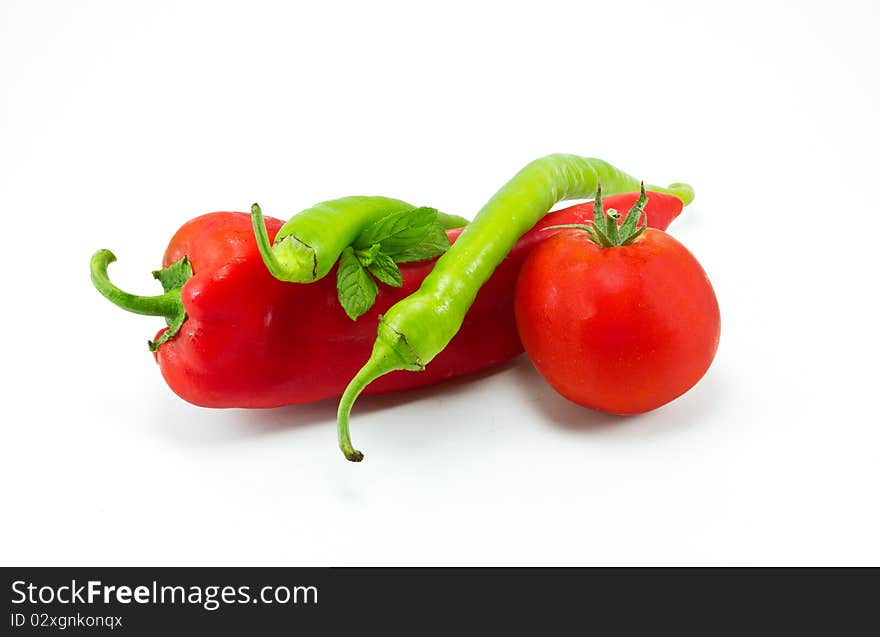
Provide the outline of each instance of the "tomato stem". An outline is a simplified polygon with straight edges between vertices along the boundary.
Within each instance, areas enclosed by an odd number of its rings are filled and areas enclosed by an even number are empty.
[[[604,210],[601,191],[601,184],[598,185],[593,207],[593,219],[592,224],[569,224],[550,226],[542,230],[561,229],[570,228],[585,231],[593,242],[602,247],[606,248],[630,245],[647,229],[647,214],[644,208],[648,201],[644,181],[640,186],[640,195],[637,201],[630,209],[621,223],[621,214],[615,209]],[[638,225],[643,218],[643,223]]]

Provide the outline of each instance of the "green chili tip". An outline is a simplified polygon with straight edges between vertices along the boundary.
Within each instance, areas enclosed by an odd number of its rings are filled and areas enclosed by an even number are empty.
[[[695,193],[693,188],[690,184],[678,182],[669,185],[665,190],[666,191],[678,197],[682,202],[685,207],[692,203],[695,197]]]

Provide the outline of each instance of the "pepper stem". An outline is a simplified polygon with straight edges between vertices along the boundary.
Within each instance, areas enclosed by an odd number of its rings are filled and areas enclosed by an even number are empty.
[[[150,296],[135,295],[124,291],[119,288],[110,281],[108,273],[108,265],[116,260],[116,256],[110,251],[105,249],[96,252],[92,257],[90,262],[91,280],[96,289],[106,298],[119,307],[133,313],[150,316],[161,316],[171,320],[181,312],[181,298],[179,289],[170,291],[160,295]]]
[[[268,234],[260,206],[255,202],[251,208],[251,220],[258,248],[264,263],[271,274],[277,278],[282,280],[286,280],[283,275],[283,269],[272,249]]]
[[[372,381],[390,372],[400,370],[419,371],[424,369],[424,365],[417,359],[406,341],[405,337],[386,324],[380,319],[378,334],[370,357],[347,386],[340,400],[337,415],[337,430],[339,446],[348,461],[359,462],[363,460],[364,454],[353,447],[350,436],[349,419],[352,408],[359,395]]]
[[[340,401],[337,414],[337,434],[339,447],[348,461],[359,462],[363,460],[364,454],[354,448],[351,440],[349,424],[351,411],[355,401],[368,384],[383,374],[393,369],[382,371],[377,365],[375,370],[371,360],[363,367],[359,371],[346,388]]]

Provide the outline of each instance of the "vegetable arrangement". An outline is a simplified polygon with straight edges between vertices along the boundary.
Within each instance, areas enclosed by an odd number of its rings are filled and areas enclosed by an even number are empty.
[[[682,245],[662,232],[694,196],[688,184],[649,188],[601,160],[552,154],[527,165],[486,204],[473,221],[386,197],[347,197],[318,204],[284,221],[265,217],[256,203],[250,213],[220,212],[199,216],[178,229],[165,252],[162,270],[153,273],[165,292],[144,297],[119,290],[109,279],[108,266],[116,257],[105,249],[91,258],[91,282],[107,299],[130,312],[165,317],[167,326],[149,343],[167,384],[186,401],[206,407],[271,407],[341,396],[337,417],[338,444],[349,461],[363,458],[350,441],[349,414],[358,394],[392,392],[426,385],[492,367],[526,350],[543,377],[564,396],[588,407],[623,414],[655,409],[689,389],[708,369],[718,343],[718,307],[710,285],[698,263]],[[547,214],[554,203],[594,196],[594,204],[581,204]]]

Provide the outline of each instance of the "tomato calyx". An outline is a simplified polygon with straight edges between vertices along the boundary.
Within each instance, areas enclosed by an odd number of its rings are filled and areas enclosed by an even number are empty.
[[[570,224],[551,226],[543,230],[572,228],[582,230],[587,233],[592,241],[601,247],[608,248],[630,245],[643,234],[647,227],[647,214],[644,209],[647,202],[647,197],[643,181],[640,186],[640,197],[627,213],[622,222],[620,213],[613,208],[605,211],[602,203],[601,184],[598,185],[593,207],[593,219],[592,224]],[[644,223],[638,224],[644,216]]]

